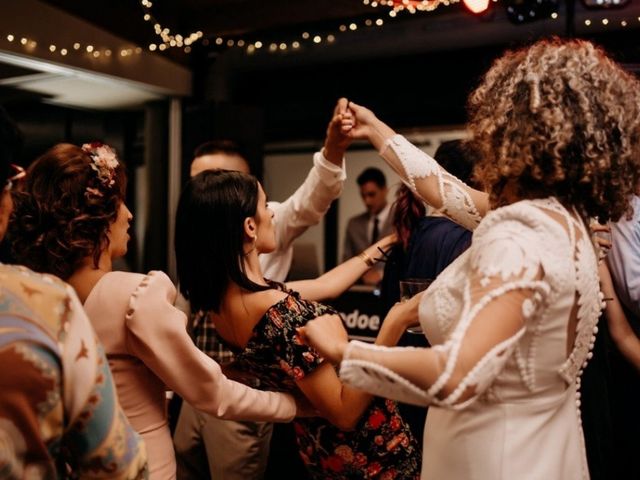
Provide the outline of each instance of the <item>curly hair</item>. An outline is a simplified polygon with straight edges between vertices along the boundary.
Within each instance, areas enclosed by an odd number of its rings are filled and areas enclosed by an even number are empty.
[[[605,55],[603,51],[587,41],[552,39],[540,41],[527,48],[509,52],[495,62],[480,85],[468,98],[469,122],[473,145],[480,155],[474,171],[475,178],[489,191],[492,207],[498,207],[521,199],[554,196],[566,206],[575,206],[582,216],[616,220],[630,210],[630,200],[640,176],[640,82]]]
[[[23,189],[14,196],[15,206],[9,234],[13,253],[18,262],[38,272],[51,273],[65,280],[90,256],[97,268],[101,253],[109,246],[108,233],[110,226],[116,219],[120,205],[125,198],[126,178],[124,166],[119,162],[115,170],[114,185],[108,186],[100,181],[96,171],[92,167],[93,160],[89,154],[80,147],[70,144],[57,144],[29,166]]]

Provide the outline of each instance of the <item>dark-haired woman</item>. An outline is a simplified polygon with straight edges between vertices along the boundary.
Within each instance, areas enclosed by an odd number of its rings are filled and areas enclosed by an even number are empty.
[[[316,316],[337,313],[316,301],[337,296],[352,284],[372,266],[380,248],[386,249],[394,239],[387,237],[317,279],[293,282],[284,285],[271,282],[263,277],[257,255],[275,249],[275,239],[272,218],[263,189],[255,178],[243,173],[218,170],[203,172],[189,182],[179,201],[176,228],[176,250],[181,291],[195,309],[209,312],[218,333],[236,352],[234,367],[256,376],[266,388],[303,394],[324,418],[294,420],[300,454],[311,476],[318,479],[370,478],[401,479],[418,478],[420,453],[414,438],[398,413],[396,403],[379,399],[342,385],[333,367],[300,340],[297,329]],[[403,309],[395,309],[389,316],[378,338],[380,344],[394,344],[402,333],[398,326]]]
[[[413,322],[419,320],[432,346],[418,349],[397,348],[387,349],[346,341],[339,322],[310,322],[303,332],[307,340],[333,361],[341,361],[341,378],[349,384],[373,392],[430,406],[425,428],[422,477],[426,479],[589,479],[580,418],[580,378],[592,348],[603,298],[599,289],[597,259],[585,219],[595,216],[616,220],[626,213],[640,174],[640,83],[588,42],[575,40],[546,40],[503,56],[494,64],[470,99],[470,128],[474,150],[480,153],[474,173],[488,193],[469,188],[363,107],[352,105],[356,121],[351,135],[369,139],[407,184],[428,203],[474,231],[470,248],[445,269],[422,295]]]
[[[15,222],[11,231],[14,251],[19,261],[37,271],[55,274],[74,286],[106,351],[121,405],[134,428],[141,434],[147,446],[151,479],[175,479],[175,458],[166,416],[165,389],[174,390],[197,408],[216,416],[253,420],[290,420],[296,413],[295,403],[289,396],[257,391],[227,379],[215,362],[197,349],[186,333],[186,316],[172,306],[177,291],[163,272],[152,272],[147,275],[112,271],[112,260],[126,254],[129,223],[132,217],[124,202],[126,180],[124,168],[110,147],[100,144],[86,144],[81,147],[69,144],[58,144],[30,165],[23,192],[16,197]]]

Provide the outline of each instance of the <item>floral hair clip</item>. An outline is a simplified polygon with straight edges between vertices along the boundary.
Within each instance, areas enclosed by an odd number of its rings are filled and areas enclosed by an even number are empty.
[[[91,167],[97,174],[99,180],[102,185],[110,189],[115,183],[115,170],[119,165],[115,150],[105,144],[98,142],[82,144],[82,150],[88,154],[92,160]]]

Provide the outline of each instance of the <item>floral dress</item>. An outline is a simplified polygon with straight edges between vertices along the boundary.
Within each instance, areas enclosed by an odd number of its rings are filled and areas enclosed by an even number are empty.
[[[342,431],[321,417],[295,419],[294,424],[299,452],[312,478],[317,479],[419,479],[421,451],[408,426],[401,417],[395,402],[376,397],[360,419],[354,431]],[[260,379],[262,388],[281,391],[298,392],[295,381],[303,378],[315,370],[324,361],[315,350],[301,342],[296,330],[315,317],[328,313],[336,313],[330,307],[314,302],[301,299],[297,292],[287,291],[288,296],[271,306],[254,328],[253,333],[245,349],[237,351],[234,367],[251,373]],[[271,283],[274,288],[286,290],[282,284]]]

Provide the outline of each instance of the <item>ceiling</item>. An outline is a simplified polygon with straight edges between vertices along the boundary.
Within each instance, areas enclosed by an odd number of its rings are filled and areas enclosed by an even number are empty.
[[[208,37],[249,35],[259,32],[287,29],[296,26],[343,20],[376,13],[376,9],[366,5],[360,0],[196,0],[165,1],[158,0],[154,2],[151,10],[158,22],[178,32],[203,31]],[[80,2],[76,0],[44,0],[49,4],[81,17],[118,35],[143,45],[158,41],[151,24],[143,21],[144,10],[138,0],[94,0],[90,2]]]
[[[273,40],[294,38],[304,31],[337,32],[338,25],[356,21],[362,26],[365,19],[385,19],[385,28],[360,30],[376,30],[378,37],[397,37],[396,33],[387,33],[394,25],[397,31],[405,27],[436,33],[445,40],[433,35],[420,47],[435,50],[449,50],[486,44],[489,38],[495,44],[507,45],[519,37],[523,40],[545,34],[567,34],[571,28],[579,35],[588,35],[600,31],[613,32],[640,28],[638,1],[630,0],[624,8],[586,8],[587,3],[593,3],[601,0],[494,0],[485,14],[474,16],[460,3],[439,7],[431,12],[420,12],[414,16],[402,11],[392,20],[386,7],[373,8],[370,4],[373,0],[339,0],[155,0],[149,10],[143,7],[140,0],[42,0],[46,3],[70,13],[123,38],[144,47],[159,42],[159,37],[154,33],[153,24],[157,22],[175,33],[203,32],[207,49],[215,55],[225,50],[225,43],[218,49],[214,43],[215,38],[234,39],[243,38],[250,42],[259,39]],[[513,34],[514,24],[508,20],[505,10],[510,4],[526,13],[555,6],[559,13],[554,27],[540,28],[539,23],[549,23],[549,9],[543,22],[525,22],[517,27],[517,33]],[[181,64],[193,67],[194,57],[176,48],[157,53]],[[409,45],[405,42],[393,47],[392,55],[403,54]],[[476,28],[480,21],[485,29],[480,36],[468,35],[469,29]],[[356,50],[363,51],[368,47],[355,35]],[[572,16],[576,19],[574,26],[569,27],[566,19]],[[143,21],[145,11],[153,16],[151,21]],[[593,17],[593,24],[587,27],[583,22]],[[600,21],[609,16],[614,18],[604,25]],[[621,26],[620,19],[628,20],[629,25]],[[573,13],[568,14],[568,5],[574,5]],[[451,29],[455,31],[455,40],[451,39]],[[357,53],[350,47],[349,55]],[[500,40],[500,32],[506,33]]]
[[[407,98],[401,113],[406,114],[406,105],[415,105],[417,115],[426,105],[410,101],[419,86],[431,86],[431,92],[420,91],[440,108],[443,115],[451,111],[451,98],[464,98],[493,58],[506,47],[517,45],[545,35],[567,35],[567,1],[559,0],[559,17],[517,25],[508,20],[504,7],[509,4],[524,6],[557,0],[501,0],[491,4],[488,13],[478,16],[471,15],[461,3],[440,7],[433,12],[411,15],[404,13],[391,20],[385,7],[374,8],[358,0],[152,0],[153,21],[144,21],[145,10],[139,0],[40,0],[143,48],[160,41],[152,28],[156,21],[177,34],[201,30],[210,46],[197,45],[190,55],[178,48],[156,53],[193,71],[195,99],[256,104],[268,112],[313,111],[319,96],[352,95],[367,96],[376,101],[386,92],[382,85],[395,85],[388,102],[391,112],[402,94]],[[37,68],[3,65],[0,57],[0,102],[10,89],[20,88],[20,95],[39,95],[47,102],[91,108],[131,108],[155,97],[136,85],[115,83],[109,87],[100,77],[80,79],[70,72],[43,72]],[[582,0],[576,0],[574,28],[577,35],[591,38],[602,44],[620,60],[636,71],[640,61],[640,1],[632,2],[622,9],[587,10]],[[266,42],[298,38],[303,31],[338,32],[338,25],[356,22],[363,27],[365,19],[385,18],[384,28],[361,28],[356,32],[338,35],[334,45],[304,45],[298,53],[290,50],[251,56],[241,49],[224,47],[227,39],[245,38],[248,43],[260,39]],[[465,106],[458,99],[455,108],[461,113]],[[91,100],[91,91],[100,91],[100,98]],[[219,48],[214,41],[220,36],[226,39]]]

